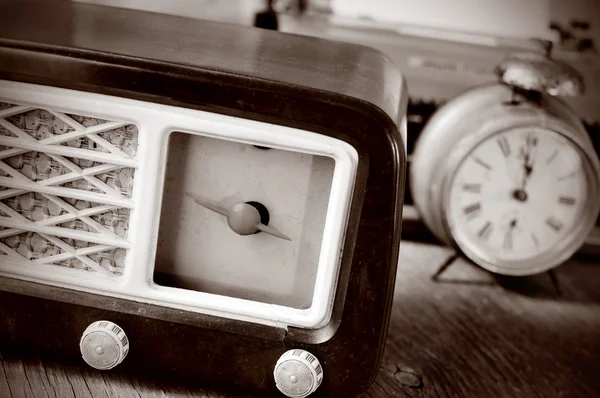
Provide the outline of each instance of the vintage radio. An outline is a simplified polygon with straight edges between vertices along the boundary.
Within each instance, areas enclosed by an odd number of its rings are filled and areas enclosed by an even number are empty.
[[[475,263],[495,273],[510,275],[529,275],[549,270],[561,264],[575,253],[597,254],[600,243],[600,225],[597,221],[599,207],[600,168],[598,163],[600,106],[598,87],[599,58],[593,50],[593,42],[586,37],[570,48],[546,41],[508,39],[443,32],[337,17],[324,8],[302,15],[282,13],[279,26],[284,31],[364,44],[382,51],[389,55],[404,73],[409,90],[408,121],[408,175],[405,200],[403,238],[439,242],[452,246]]]
[[[5,349],[31,350],[83,362],[96,369],[148,373],[267,396],[330,397],[354,395],[367,388],[377,373],[387,329],[399,250],[403,191],[405,182],[405,147],[401,135],[406,105],[404,81],[397,68],[382,53],[356,45],[150,13],[66,2],[2,1],[0,9],[0,339]]]

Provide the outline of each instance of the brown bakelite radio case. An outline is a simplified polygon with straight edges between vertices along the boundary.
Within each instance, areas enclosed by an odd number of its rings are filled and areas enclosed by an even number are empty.
[[[34,352],[106,371],[153,374],[198,385],[249,392],[258,396],[331,397],[354,396],[367,388],[378,372],[389,320],[399,251],[405,171],[404,119],[406,103],[403,76],[384,55],[365,47],[256,29],[127,10],[65,2],[4,1],[0,3],[0,341],[6,349]]]

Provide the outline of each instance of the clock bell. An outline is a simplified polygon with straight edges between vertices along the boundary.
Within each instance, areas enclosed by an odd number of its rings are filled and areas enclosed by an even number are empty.
[[[405,180],[405,85],[401,74],[383,54],[365,47],[262,30],[129,10],[60,1],[7,1],[0,3],[0,342],[14,348],[39,352],[103,371],[151,374],[224,389],[242,390],[262,396],[329,397],[354,395],[367,388],[377,373],[389,320],[400,241],[402,199]]]

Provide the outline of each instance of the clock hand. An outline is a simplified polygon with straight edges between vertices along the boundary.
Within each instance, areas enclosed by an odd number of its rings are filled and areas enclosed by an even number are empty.
[[[186,195],[190,197],[198,204],[206,208],[226,217],[230,216],[229,215],[229,211],[228,210],[213,203],[197,195],[190,192],[186,192]]]
[[[525,148],[526,147],[526,151],[522,151],[524,155],[524,179],[522,189],[524,189],[527,182],[529,178],[533,171],[533,149],[537,143],[537,139],[529,134],[526,138]]]
[[[530,154],[528,150],[522,147],[521,148],[520,154],[523,161],[522,166],[523,171],[522,175],[521,180],[520,190],[524,190],[530,174],[531,174],[532,170],[532,168],[529,164]]]
[[[531,176],[533,169],[533,165],[531,157],[531,152],[528,152],[526,159],[526,162],[524,168],[525,173],[525,177],[526,181],[528,181],[530,176]]]
[[[274,228],[260,223],[256,225],[257,229],[263,232],[273,236],[276,237],[289,241],[291,241],[291,238],[290,238]]]
[[[260,219],[260,214],[256,208],[249,204],[243,203],[233,206],[231,210],[224,208],[190,192],[185,193],[190,197],[198,204],[227,218],[228,224],[233,231],[241,235],[250,235],[260,231],[275,237],[286,240],[291,241],[291,238],[274,228],[261,223]]]
[[[522,172],[520,178],[521,180],[519,186],[511,193],[514,199],[520,202],[524,202],[527,200],[528,196],[525,190],[528,178],[531,172],[531,168],[528,164],[529,155],[528,154],[523,147],[521,147],[519,157],[523,159]]]
[[[533,153],[533,147],[535,147],[537,143],[537,138],[528,135],[525,141],[525,145],[520,148],[520,157],[523,161],[523,172],[521,178],[521,182],[520,187],[513,192],[513,197],[517,200],[522,202],[526,201],[528,196],[525,190],[530,177],[533,171],[533,166],[534,160],[532,155]]]

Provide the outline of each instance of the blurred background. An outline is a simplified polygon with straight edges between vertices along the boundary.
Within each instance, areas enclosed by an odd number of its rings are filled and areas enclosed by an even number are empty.
[[[369,0],[172,0],[167,2],[160,0],[74,0],[80,2],[143,10],[161,13],[279,30],[285,32],[351,42],[369,46],[387,54],[402,72],[407,82],[409,100],[407,118],[407,150],[410,169],[413,150],[430,117],[443,104],[470,88],[497,81],[496,68],[506,57],[518,52],[544,52],[552,42],[552,57],[571,66],[581,75],[586,88],[582,94],[563,99],[580,117],[593,142],[596,152],[600,153],[600,36],[600,0]],[[408,182],[405,196],[403,237],[411,240],[436,242],[429,230],[424,227],[414,206]],[[600,253],[600,219],[597,226],[584,247],[584,251]]]
[[[369,1],[353,0],[286,0],[273,2],[279,11],[304,5],[310,11],[329,9],[335,14],[347,18],[367,18],[382,22],[500,36],[521,38],[544,37],[560,41],[560,33],[550,28],[552,23],[567,27],[574,21],[590,21],[588,36],[597,42],[600,38],[600,25],[591,23],[590,19],[600,16],[600,2],[593,0],[452,0],[373,0]],[[172,0],[167,2],[160,0],[75,0],[81,2],[144,10],[189,17],[250,25],[254,22],[254,14],[265,8],[266,0]]]

